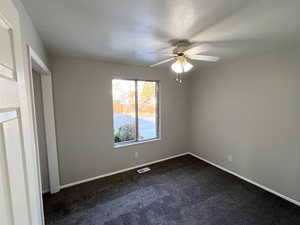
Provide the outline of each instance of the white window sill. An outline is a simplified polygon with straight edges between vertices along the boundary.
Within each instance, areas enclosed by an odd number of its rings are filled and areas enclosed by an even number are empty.
[[[152,139],[143,141],[138,141],[126,143],[114,144],[113,148],[114,147],[116,149],[130,146],[135,145],[144,144],[154,142],[162,140],[159,138],[154,138],[156,139]]]

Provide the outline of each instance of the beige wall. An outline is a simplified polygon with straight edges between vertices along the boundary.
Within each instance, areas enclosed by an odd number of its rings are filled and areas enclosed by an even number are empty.
[[[300,66],[299,62],[300,52],[293,49],[279,51],[244,59],[195,72],[189,79],[190,119],[189,124],[190,150],[211,161],[296,200],[300,201],[300,95]],[[231,163],[227,158],[230,154],[234,158]]]
[[[186,118],[187,103],[185,86],[181,87],[175,82],[175,76],[166,69],[157,69],[145,67],[131,66],[72,58],[64,57],[51,57],[52,70],[53,74],[54,101],[56,120],[57,136],[61,182],[62,185],[89,178],[170,156],[187,151],[186,132],[187,123]],[[112,89],[111,85],[113,77],[134,78],[145,79],[160,80],[161,110],[161,123],[162,132],[160,141],[153,142],[115,149],[113,147]],[[137,151],[139,154],[139,159],[135,160],[133,155]]]

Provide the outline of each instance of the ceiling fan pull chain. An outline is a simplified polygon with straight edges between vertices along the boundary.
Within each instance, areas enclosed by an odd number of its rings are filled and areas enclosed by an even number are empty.
[[[183,83],[182,74],[181,76],[178,72],[176,75],[176,82],[181,83],[179,84]]]

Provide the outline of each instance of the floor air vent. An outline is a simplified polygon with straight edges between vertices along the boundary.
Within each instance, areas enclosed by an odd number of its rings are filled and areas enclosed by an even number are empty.
[[[151,170],[149,167],[145,167],[140,169],[139,169],[136,171],[140,174],[145,173]]]

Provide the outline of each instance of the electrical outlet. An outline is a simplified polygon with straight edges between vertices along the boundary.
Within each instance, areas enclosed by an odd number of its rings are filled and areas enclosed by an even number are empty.
[[[139,158],[139,154],[140,153],[136,152],[134,154],[134,159],[138,159]]]
[[[228,161],[231,162],[233,161],[233,159],[232,155],[228,155],[227,158]]]

